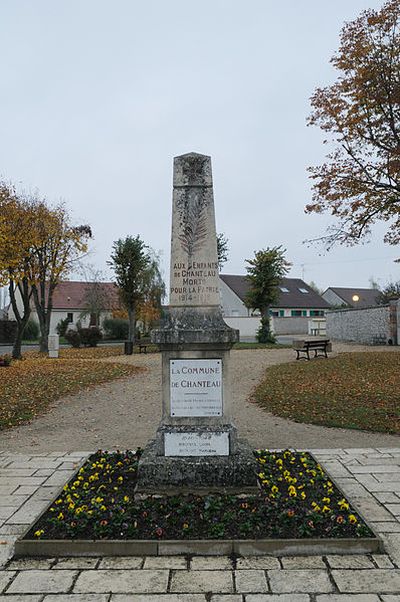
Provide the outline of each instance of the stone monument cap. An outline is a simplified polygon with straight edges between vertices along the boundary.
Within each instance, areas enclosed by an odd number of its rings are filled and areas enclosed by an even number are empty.
[[[174,158],[174,164],[173,187],[190,187],[194,186],[209,187],[213,187],[211,164],[211,157],[197,153],[193,152],[181,155]]]

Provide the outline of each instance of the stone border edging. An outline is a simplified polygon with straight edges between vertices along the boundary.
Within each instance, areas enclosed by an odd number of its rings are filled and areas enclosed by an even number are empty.
[[[16,541],[14,557],[47,557],[60,556],[67,557],[90,556],[135,556],[139,555],[154,556],[183,555],[208,555],[213,556],[234,554],[243,556],[272,554],[277,555],[304,555],[311,554],[315,555],[334,554],[365,554],[383,552],[383,546],[380,538],[361,538],[359,539],[308,539],[302,540],[294,539],[200,540],[166,540],[162,541],[140,540],[20,540]]]

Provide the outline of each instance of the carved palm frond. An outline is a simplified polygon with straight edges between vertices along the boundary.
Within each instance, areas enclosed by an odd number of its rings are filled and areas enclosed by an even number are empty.
[[[207,236],[207,202],[203,194],[196,194],[195,198],[186,197],[179,202],[178,206],[180,226],[180,233],[178,237],[182,247],[190,257],[201,248]]]

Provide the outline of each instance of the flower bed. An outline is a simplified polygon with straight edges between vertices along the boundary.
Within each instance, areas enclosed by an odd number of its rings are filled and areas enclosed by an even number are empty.
[[[261,450],[255,452],[259,469],[259,494],[251,496],[218,495],[157,497],[135,500],[132,494],[136,483],[140,449],[136,452],[112,453],[99,451],[91,457],[65,487],[62,492],[24,537],[28,540],[143,540],[254,539],[277,538],[283,539],[332,538],[358,539],[375,537],[373,533],[325,473],[322,467],[308,453],[296,453],[288,450],[277,453]]]

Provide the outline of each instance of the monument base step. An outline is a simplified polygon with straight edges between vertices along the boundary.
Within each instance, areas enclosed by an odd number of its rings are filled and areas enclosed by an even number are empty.
[[[158,448],[157,443],[153,439],[145,448],[139,462],[138,473],[138,482],[135,495],[164,495],[187,494],[203,495],[221,493],[227,493],[236,495],[245,494],[254,494],[258,493],[257,476],[257,464],[252,450],[247,442],[238,440],[235,447],[235,453],[225,456],[186,456],[182,457],[157,455]]]

